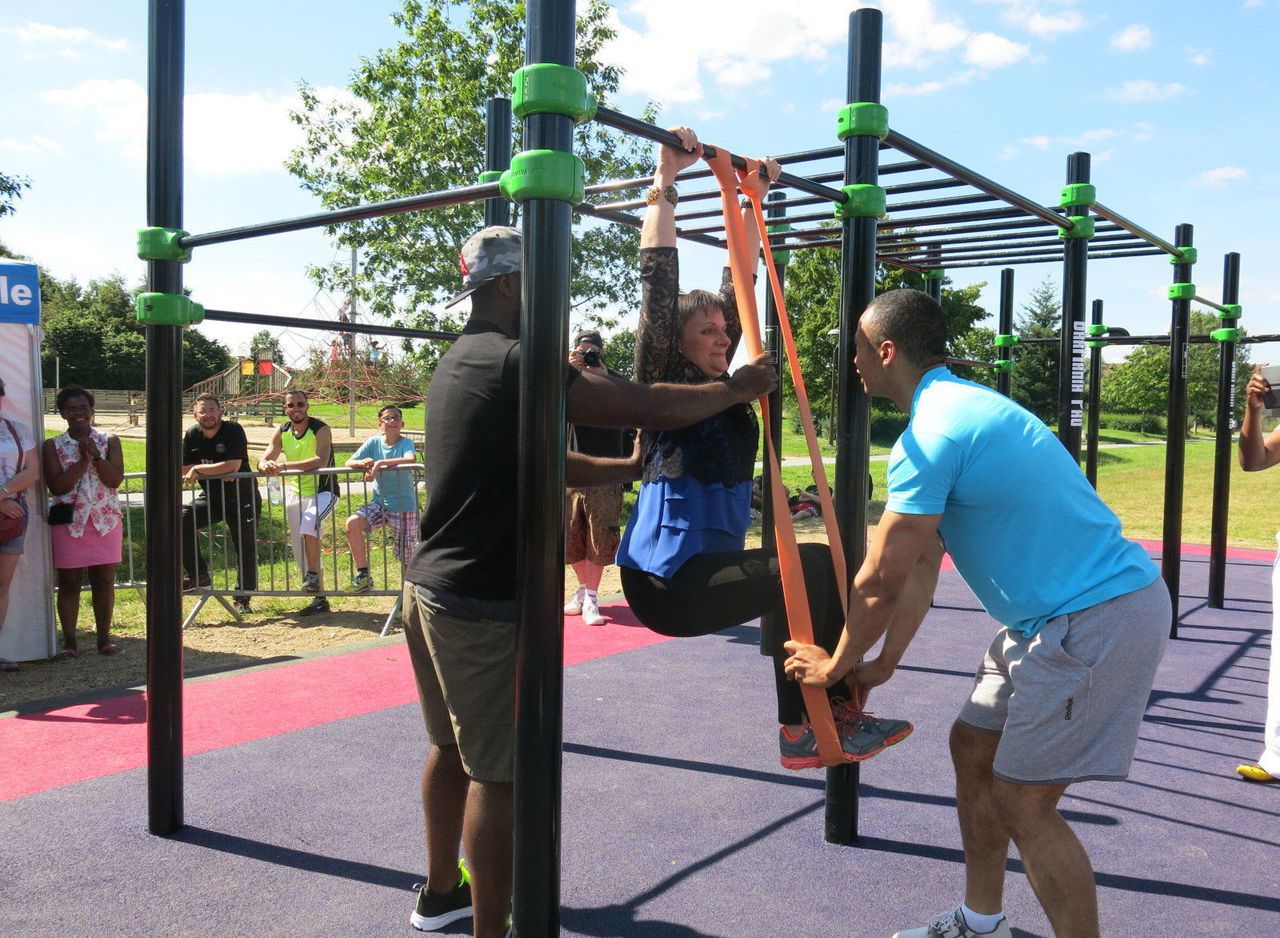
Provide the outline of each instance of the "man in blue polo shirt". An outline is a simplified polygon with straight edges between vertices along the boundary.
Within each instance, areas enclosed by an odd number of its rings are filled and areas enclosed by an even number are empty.
[[[1082,846],[1056,808],[1071,782],[1127,777],[1147,699],[1166,641],[1171,613],[1168,592],[1142,547],[1123,538],[1119,520],[1099,498],[1062,444],[1030,412],[988,388],[957,378],[944,365],[947,338],[940,305],[919,291],[896,289],[877,298],[859,319],[855,363],[867,394],[892,399],[911,419],[890,457],[886,510],[852,589],[845,632],[833,656],[816,647],[791,643],[787,672],[797,679],[824,687],[847,675],[865,690],[888,681],[920,624],[919,618],[893,617],[909,575],[941,538],[960,572],[990,615],[1002,626],[978,669],[973,690],[951,731],[950,748],[957,775],[957,805],[966,863],[965,902],[927,926],[902,932],[894,938],[1008,938],[1011,933],[1000,908],[1010,839],[1017,844],[1033,888],[1059,938],[1097,938],[1099,930],[1093,869]],[[883,635],[878,657],[859,663]]]

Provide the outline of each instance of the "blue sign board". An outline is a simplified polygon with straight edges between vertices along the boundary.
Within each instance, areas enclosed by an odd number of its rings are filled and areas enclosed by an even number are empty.
[[[14,261],[0,260],[0,322],[32,324],[38,324],[40,320],[40,296],[38,270],[36,264]]]

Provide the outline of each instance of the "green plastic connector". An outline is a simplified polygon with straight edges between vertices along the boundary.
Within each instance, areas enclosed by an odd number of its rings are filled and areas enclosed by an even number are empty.
[[[1011,348],[1019,344],[1020,340],[1019,336],[1012,334],[997,334],[994,338],[994,345],[998,348]]]
[[[1178,254],[1170,256],[1169,260],[1171,264],[1182,264],[1193,265],[1197,262],[1198,256],[1198,251],[1195,247],[1185,246],[1177,246]]]
[[[1191,300],[1195,298],[1196,292],[1196,285],[1193,283],[1174,283],[1169,286],[1167,295],[1170,300]]]
[[[522,67],[513,74],[512,95],[513,114],[520,119],[534,114],[545,113],[559,114],[570,117],[576,124],[591,120],[596,115],[597,99],[587,91],[586,79],[582,72],[573,67],[549,63],[539,63]]]
[[[1242,308],[1240,304],[1226,304],[1224,303],[1221,310],[1215,310],[1215,315],[1220,319],[1226,320],[1229,319],[1239,319],[1242,315]]]
[[[869,102],[849,103],[839,111],[837,117],[837,136],[842,141],[852,136],[873,136],[883,141],[888,136],[889,130],[887,108],[881,104]]]
[[[1087,336],[1105,336],[1109,329],[1106,325],[1100,324],[1089,324],[1087,327]]]
[[[998,374],[1011,373],[1013,369],[1014,360],[1008,359],[998,359],[992,365],[994,372]]]
[[[1239,338],[1240,330],[1233,327],[1224,327],[1210,332],[1210,337],[1213,341],[1220,342],[1236,342]]]
[[[923,272],[922,276],[925,281],[941,281],[945,279],[946,273],[944,269],[931,269]]]
[[[772,254],[775,265],[779,267],[786,267],[789,263],[791,251],[787,249],[773,249]],[[792,226],[788,223],[778,223],[765,226],[768,233],[780,233],[792,231]]]
[[[834,217],[841,219],[852,218],[883,218],[886,211],[886,194],[884,188],[871,184],[855,184],[842,187],[841,191],[848,197],[844,203],[835,203]]]
[[[1067,217],[1073,227],[1069,229],[1059,229],[1058,236],[1062,239],[1089,239],[1094,236],[1096,225],[1095,219],[1091,216],[1082,216],[1075,215]]]
[[[182,248],[179,243],[181,239],[187,237],[189,233],[184,230],[157,227],[139,229],[137,239],[137,255],[140,259],[150,261],[175,261],[181,263],[188,263],[192,257],[192,250]]]
[[[493,170],[491,171],[485,171],[480,174],[477,180],[477,184],[482,184],[500,181],[504,171]]]
[[[143,293],[138,295],[135,301],[136,320],[145,325],[174,326],[180,327],[202,323],[204,316],[204,307],[187,296],[161,293]]]
[[[501,175],[500,188],[504,196],[514,202],[522,203],[531,199],[544,198],[566,201],[576,206],[585,200],[585,167],[583,161],[573,152],[542,149],[524,151],[515,155],[510,168]]]
[[[1073,183],[1063,187],[1061,191],[1059,205],[1063,207],[1074,206],[1092,206],[1096,201],[1096,187],[1089,183]]]
[[[1086,347],[1092,349],[1101,349],[1106,347],[1107,343],[1099,340],[1090,339],[1085,342]]]

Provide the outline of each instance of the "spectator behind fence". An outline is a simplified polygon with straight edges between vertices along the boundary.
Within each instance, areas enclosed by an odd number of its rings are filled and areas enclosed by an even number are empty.
[[[566,511],[566,563],[571,565],[579,584],[575,593],[563,608],[567,615],[580,615],[587,626],[602,626],[606,621],[599,610],[597,593],[604,568],[613,564],[621,535],[619,521],[622,504],[622,486],[615,484],[568,488]],[[597,457],[620,458],[627,456],[626,430],[571,424],[569,430],[569,451]],[[603,341],[598,331],[586,330],[578,333],[568,360],[575,368],[597,374],[618,377],[605,363]]]
[[[323,421],[308,416],[308,396],[304,390],[292,389],[285,392],[285,407],[289,420],[276,429],[268,449],[257,465],[265,475],[275,475],[286,469],[306,473],[286,481],[286,516],[293,552],[302,572],[302,589],[308,592],[321,592],[323,584],[320,544],[321,524],[336,505],[336,478],[333,474],[317,475],[314,470],[333,466],[331,429]],[[330,608],[327,598],[320,594],[297,614],[307,616],[328,612]]]
[[[416,463],[416,455],[413,440],[402,435],[403,419],[401,410],[393,405],[386,405],[377,412],[382,433],[369,438],[347,462],[347,467],[365,470],[364,481],[373,483],[373,498],[348,518],[346,524],[347,538],[356,572],[348,592],[365,592],[375,585],[369,569],[367,533],[381,526],[388,526],[393,532],[395,555],[402,567],[406,566],[418,542],[417,500],[414,474],[407,470],[382,471],[394,467]]]
[[[17,519],[20,524],[0,540],[0,629],[3,629],[8,607],[9,589],[19,560],[22,555],[29,514],[25,491],[38,479],[39,465],[35,457],[35,445],[29,428],[0,416],[0,525],[13,523],[8,519]],[[0,657],[0,672],[19,671],[19,664]],[[0,403],[4,397],[4,383],[0,379]],[[1,539],[7,534],[0,533]]]
[[[1235,769],[1241,777],[1252,782],[1280,782],[1280,623],[1280,554],[1278,552],[1272,576],[1272,617],[1267,702],[1262,753],[1256,763],[1243,763]],[[1262,419],[1267,397],[1273,393],[1273,387],[1261,373],[1262,366],[1257,366],[1248,383],[1245,413],[1239,436],[1239,461],[1245,471],[1259,471],[1280,465],[1280,426],[1265,434],[1262,429]],[[1280,545],[1280,533],[1276,539]]]
[[[215,394],[203,393],[193,401],[193,415],[197,423],[186,431],[183,440],[183,477],[188,484],[199,484],[201,491],[182,511],[182,559],[185,572],[184,589],[203,588],[211,584],[208,565],[201,556],[197,531],[222,521],[226,523],[237,560],[237,590],[252,591],[257,589],[257,519],[262,503],[254,479],[222,479],[226,474],[250,472],[246,434],[238,423],[223,420],[221,404]],[[233,599],[237,612],[250,612],[250,598],[239,593]]]
[[[93,427],[94,397],[89,390],[72,386],[59,390],[55,404],[69,429],[44,443],[43,456],[45,481],[53,498],[49,514],[54,565],[57,571],[57,609],[65,644],[58,658],[66,660],[77,656],[77,629],[84,572],[88,571],[99,653],[112,656],[123,649],[109,637],[114,608],[116,568],[121,559],[123,520],[116,493],[125,473],[120,439]]]

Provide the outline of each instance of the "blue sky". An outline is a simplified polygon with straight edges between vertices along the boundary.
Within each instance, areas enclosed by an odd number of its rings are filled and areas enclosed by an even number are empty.
[[[1223,0],[1214,4],[1049,0],[886,0],[884,99],[895,129],[1035,199],[1055,203],[1070,151],[1091,151],[1099,200],[1168,239],[1179,222],[1193,223],[1201,260],[1195,270],[1201,296],[1220,297],[1223,253],[1241,252],[1244,323],[1252,332],[1280,332],[1280,285],[1268,274],[1280,207],[1280,135],[1275,118],[1280,81],[1274,41],[1280,34],[1280,0]],[[146,3],[54,0],[40,4],[0,0],[0,171],[32,178],[16,214],[0,221],[0,239],[61,277],[142,276],[132,243],[144,219]],[[358,59],[398,39],[388,17],[398,2],[227,1],[188,4],[186,228],[201,231],[309,212],[317,206],[279,166],[297,137],[286,116],[300,79],[339,94]],[[834,114],[844,95],[848,2],[808,0],[785,7],[759,1],[626,0],[615,5],[620,38],[608,54],[627,70],[620,109],[635,113],[649,98],[663,103],[663,123],[689,123],[707,141],[755,156],[833,144]],[[185,275],[197,298],[211,308],[332,317],[338,299],[318,295],[305,276],[306,265],[332,260],[336,249],[317,231],[200,249]],[[1170,266],[1163,257],[1100,261],[1090,264],[1088,296],[1106,300],[1107,322],[1144,333],[1168,330]],[[718,280],[718,252],[691,244],[684,253],[687,284]],[[1060,264],[1016,267],[1017,303],[1047,276],[1060,282]],[[957,285],[987,280],[984,303],[994,311],[998,268],[954,271]],[[237,350],[252,331],[221,325],[208,330]],[[299,355],[313,337],[289,334],[285,352]],[[1280,361],[1280,346],[1256,348],[1254,361]],[[779,9],[804,12],[800,22],[781,22]]]

